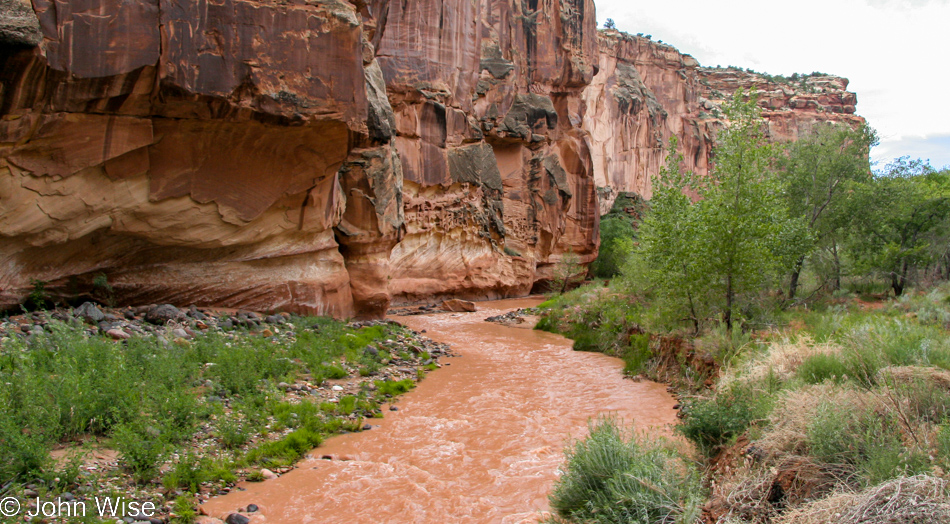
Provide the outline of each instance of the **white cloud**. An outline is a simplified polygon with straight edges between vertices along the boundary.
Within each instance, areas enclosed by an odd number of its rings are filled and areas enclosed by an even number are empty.
[[[950,69],[944,63],[944,53],[950,51],[950,32],[946,29],[950,16],[950,0],[800,0],[796,2],[669,0],[664,1],[596,0],[598,21],[614,18],[618,29],[633,33],[653,34],[653,40],[662,40],[695,57],[704,65],[733,65],[773,74],[820,71],[846,77],[851,80],[850,89],[858,94],[858,111],[882,135],[882,146],[874,154],[909,154],[933,159],[944,158],[950,163],[947,151],[938,149],[947,143],[919,138],[950,135],[950,105],[943,101],[945,86],[950,85]],[[898,151],[901,143],[921,153]]]

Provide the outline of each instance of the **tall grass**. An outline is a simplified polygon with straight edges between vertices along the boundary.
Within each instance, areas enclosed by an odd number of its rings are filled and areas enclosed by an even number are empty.
[[[557,482],[550,498],[551,508],[563,521],[581,523],[694,523],[699,515],[703,493],[698,472],[674,453],[656,442],[636,437],[621,427],[618,421],[607,418],[591,423],[589,436],[572,444],[566,452],[566,470]]]

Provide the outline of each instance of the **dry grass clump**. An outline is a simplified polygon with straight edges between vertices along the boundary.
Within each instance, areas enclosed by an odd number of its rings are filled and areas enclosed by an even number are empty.
[[[918,475],[910,477],[900,477],[856,493],[840,493],[805,504],[773,519],[773,524],[941,524],[950,522],[950,499],[946,480],[927,475]]]
[[[950,390],[950,371],[934,367],[908,366],[893,366],[886,367],[878,371],[877,378],[880,383],[900,385],[913,385],[921,382],[930,384]]]
[[[826,383],[826,384],[811,385],[787,392],[778,403],[770,416],[770,428],[756,443],[767,455],[773,457],[792,455],[806,455],[808,450],[804,448],[809,439],[808,432],[820,411],[831,407],[841,413],[857,413],[879,408],[882,404],[881,399],[868,391]]]
[[[722,377],[720,381],[720,388],[736,381],[751,382],[762,380],[771,377],[783,382],[792,378],[797,370],[806,360],[815,355],[837,355],[841,353],[842,349],[840,345],[833,343],[816,343],[809,337],[804,335],[793,339],[786,338],[780,341],[771,342],[767,351],[753,360],[742,365],[728,370]]]

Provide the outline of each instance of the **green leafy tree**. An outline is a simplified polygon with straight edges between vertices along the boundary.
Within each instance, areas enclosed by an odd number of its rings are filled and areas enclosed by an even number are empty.
[[[718,315],[727,329],[731,330],[739,311],[761,292],[778,272],[788,270],[808,245],[809,235],[803,221],[788,216],[779,181],[773,172],[774,148],[766,139],[754,92],[746,101],[741,89],[724,109],[730,125],[719,134],[714,155],[714,165],[708,178],[702,181],[690,173],[678,175],[680,161],[674,150],[659,178],[655,180],[651,214],[645,220],[641,235],[640,251],[658,295],[682,304],[692,318],[694,328],[698,328],[699,320],[708,315]]]
[[[562,254],[554,267],[550,288],[556,292],[562,294],[569,290],[572,285],[584,279],[585,273],[585,268],[581,263],[580,257],[571,250]]]
[[[826,123],[818,125],[812,132],[789,145],[786,155],[780,155],[779,166],[785,186],[785,199],[790,215],[804,220],[818,246],[829,249],[833,254],[837,255],[837,243],[838,233],[849,221],[847,202],[852,195],[853,184],[867,182],[871,176],[869,157],[870,148],[878,143],[875,131],[866,125],[854,129],[847,125]],[[794,298],[798,290],[800,277],[808,254],[803,251],[795,261],[789,278],[788,299]],[[835,272],[840,275],[840,269],[835,256]]]
[[[600,228],[601,242],[598,257],[592,264],[591,272],[597,277],[604,278],[611,278],[620,274],[625,261],[633,250],[635,231],[629,220],[615,217],[602,219]]]
[[[933,260],[946,246],[934,246],[933,238],[945,237],[950,220],[950,171],[935,171],[927,162],[902,157],[886,167],[885,172],[876,174],[872,179],[856,188],[851,208],[855,226],[851,240],[851,249],[859,268],[880,274],[888,278],[896,297],[902,295],[913,270]]]

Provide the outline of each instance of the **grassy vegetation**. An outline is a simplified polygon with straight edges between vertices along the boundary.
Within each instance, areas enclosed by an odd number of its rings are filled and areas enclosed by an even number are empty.
[[[88,334],[78,326],[52,321],[42,335],[29,338],[7,337],[0,346],[0,478],[24,484],[38,478],[64,480],[49,490],[56,492],[76,488],[79,466],[53,462],[50,453],[53,448],[94,441],[117,450],[127,472],[142,485],[159,477],[167,490],[196,491],[202,483],[230,484],[238,480],[234,472],[243,468],[288,466],[334,433],[361,430],[363,417],[381,416],[380,402],[409,390],[414,381],[376,380],[375,392],[368,382],[357,394],[344,396],[335,402],[288,401],[279,383],[305,382],[315,385],[356,374],[371,375],[395,358],[383,341],[401,336],[404,328],[393,325],[354,328],[327,318],[296,318],[283,339],[249,334],[211,333],[173,344],[157,337],[138,337],[119,342]],[[212,457],[191,452],[192,443],[210,433],[222,452]],[[189,514],[184,505],[179,515]],[[186,505],[186,497],[175,504]],[[374,351],[363,351],[372,344]]]
[[[709,503],[717,516],[729,522],[823,522],[817,515],[827,515],[831,504],[839,514],[856,502],[877,508],[878,497],[906,490],[934,507],[934,515],[950,515],[950,498],[946,490],[950,471],[950,284],[885,302],[843,292],[805,306],[774,313],[771,322],[752,332],[709,329],[694,338],[684,331],[663,333],[640,297],[634,297],[620,280],[607,287],[597,282],[548,300],[539,328],[563,333],[575,340],[575,349],[600,351],[617,356],[639,355],[641,360],[629,359],[626,372],[650,374],[669,359],[658,340],[678,336],[699,357],[674,369],[687,374],[706,356],[715,361],[719,376],[711,389],[698,380],[682,377],[678,383],[684,395],[683,418],[676,431],[693,444],[712,484]],[[611,501],[639,499],[618,493],[605,483],[610,474],[589,471],[593,448],[603,448],[606,440],[619,446],[616,426],[607,426],[582,445],[576,443],[569,455],[569,470],[552,496],[552,506],[566,522],[669,522],[653,514],[621,515],[617,507],[584,514]],[[912,501],[903,500],[893,508],[900,515]],[[703,495],[698,486],[690,487],[693,498]],[[601,465],[622,470],[630,465]],[[588,477],[601,479],[597,482],[574,480]],[[786,520],[788,514],[802,520]]]
[[[698,520],[703,498],[699,472],[692,464],[657,442],[635,436],[626,432],[615,419],[603,419],[591,425],[590,434],[586,439],[574,442],[567,450],[567,469],[557,482],[550,498],[551,508],[555,514],[551,522],[630,523],[650,523],[663,522],[688,524]]]

